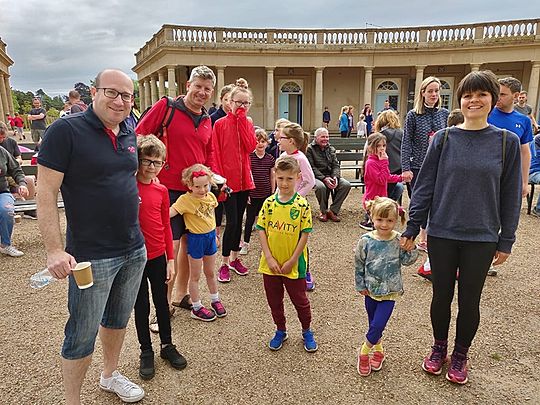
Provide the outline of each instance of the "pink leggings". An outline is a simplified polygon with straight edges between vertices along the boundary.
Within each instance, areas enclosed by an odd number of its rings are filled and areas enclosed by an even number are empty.
[[[264,287],[268,303],[271,310],[272,316],[278,330],[286,331],[286,321],[284,309],[284,289],[286,289],[291,300],[296,309],[303,330],[309,330],[311,321],[311,314],[310,303],[306,293],[306,283],[305,279],[290,279],[286,277],[277,275],[276,276],[263,274]]]

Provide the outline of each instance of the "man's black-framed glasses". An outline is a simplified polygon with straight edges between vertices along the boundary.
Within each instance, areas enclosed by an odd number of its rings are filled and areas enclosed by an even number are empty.
[[[140,159],[140,164],[143,166],[150,167],[148,166],[152,165],[156,168],[159,168],[163,166],[164,165],[164,161],[158,160]]]
[[[133,99],[134,95],[129,93],[122,93],[117,91],[117,90],[110,88],[95,88],[99,90],[101,89],[104,91],[104,95],[109,98],[111,99],[115,99],[120,95],[122,101],[127,102],[131,102]]]

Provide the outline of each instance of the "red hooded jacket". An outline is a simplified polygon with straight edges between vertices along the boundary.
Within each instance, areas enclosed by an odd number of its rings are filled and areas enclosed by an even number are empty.
[[[255,187],[251,172],[250,154],[255,148],[257,144],[254,127],[251,122],[247,120],[245,109],[240,108],[236,111],[236,115],[230,112],[224,117],[216,121],[213,130],[212,139],[216,171],[221,175],[227,179],[227,185],[235,192],[250,190]]]

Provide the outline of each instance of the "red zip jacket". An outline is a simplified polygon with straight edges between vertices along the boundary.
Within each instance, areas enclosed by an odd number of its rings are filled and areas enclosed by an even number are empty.
[[[204,164],[214,171],[216,170],[213,156],[212,141],[212,128],[210,119],[205,110],[201,111],[203,115],[197,127],[188,112],[181,97],[177,102],[178,107],[174,114],[171,122],[167,129],[167,164],[161,171],[158,177],[161,184],[165,185],[169,190],[184,191],[188,190],[181,180],[182,171],[196,163]],[[167,109],[167,98],[162,98],[154,105],[137,125],[135,132],[139,135],[157,134]]]
[[[224,117],[216,121],[213,130],[213,135],[212,137],[216,171],[221,175],[227,179],[227,185],[235,192],[250,190],[255,187],[251,171],[250,153],[254,151],[257,144],[254,127],[247,119],[245,109],[237,109],[237,115],[230,112]]]

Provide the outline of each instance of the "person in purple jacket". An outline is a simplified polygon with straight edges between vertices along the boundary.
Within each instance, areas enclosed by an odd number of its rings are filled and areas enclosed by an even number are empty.
[[[499,87],[496,76],[490,71],[470,72],[458,85],[457,94],[464,117],[464,124],[438,131],[434,136],[417,179],[410,205],[410,218],[401,240],[402,247],[407,250],[412,249],[421,226],[429,218],[427,231],[429,260],[431,264],[433,293],[430,312],[434,341],[431,352],[422,363],[423,371],[439,376],[447,359],[448,335],[457,270],[459,269],[458,292],[458,308],[455,343],[446,377],[450,381],[462,385],[468,381],[467,354],[479,325],[480,317],[479,303],[489,266],[503,264],[510,255],[518,223],[521,204],[521,176],[520,141],[516,134],[487,124],[488,115],[497,102]]]

